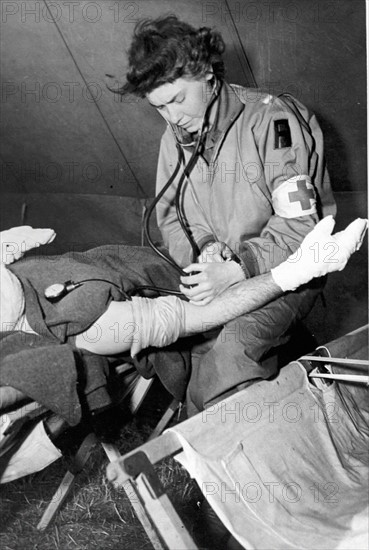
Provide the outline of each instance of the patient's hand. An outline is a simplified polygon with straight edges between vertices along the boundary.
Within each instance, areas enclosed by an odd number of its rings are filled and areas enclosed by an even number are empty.
[[[283,291],[295,290],[299,286],[305,284],[315,277],[320,277],[332,272],[341,271],[346,265],[352,254],[359,249],[363,241],[368,225],[368,220],[358,218],[347,226],[345,230],[332,234],[335,222],[332,216],[327,216],[317,224],[314,228],[304,239],[295,253],[284,262],[271,270],[272,275],[274,280]]]
[[[35,229],[30,226],[19,226],[0,232],[0,240],[1,244],[0,255],[0,262],[4,264],[10,264],[22,257],[25,252],[32,249],[51,242],[53,241],[56,235],[55,231],[51,229]]]

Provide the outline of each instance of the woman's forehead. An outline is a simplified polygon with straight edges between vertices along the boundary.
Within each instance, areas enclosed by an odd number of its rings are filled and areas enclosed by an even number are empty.
[[[195,92],[199,89],[201,89],[204,83],[204,78],[185,77],[181,77],[170,83],[166,83],[156,88],[146,96],[151,104],[156,107],[170,103],[176,100],[179,95],[183,93]]]

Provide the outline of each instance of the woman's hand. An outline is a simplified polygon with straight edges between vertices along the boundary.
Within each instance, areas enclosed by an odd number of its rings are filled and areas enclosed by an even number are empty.
[[[219,262],[219,263],[231,260],[234,254],[232,250],[228,246],[226,243],[218,241],[214,242],[211,242],[206,246],[202,249],[201,253],[198,257],[197,261],[200,263],[208,263]]]
[[[223,261],[222,262],[216,261],[205,263],[191,264],[183,270],[190,275],[181,277],[180,291],[193,303],[197,305],[206,305],[230,286],[245,279],[243,271],[240,265],[233,261]]]

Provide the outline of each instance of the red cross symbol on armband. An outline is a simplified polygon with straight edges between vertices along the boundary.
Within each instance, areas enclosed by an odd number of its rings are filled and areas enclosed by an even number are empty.
[[[315,199],[315,195],[313,189],[308,189],[307,187],[306,180],[297,180],[297,191],[289,192],[288,194],[290,202],[300,202],[302,210],[309,210],[311,207],[310,199]]]

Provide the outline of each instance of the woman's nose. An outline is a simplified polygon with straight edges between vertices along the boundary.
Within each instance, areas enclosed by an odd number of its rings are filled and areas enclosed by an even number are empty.
[[[183,115],[181,111],[178,107],[173,105],[169,105],[168,107],[167,105],[167,109],[169,120],[174,124],[178,124],[182,118]]]

